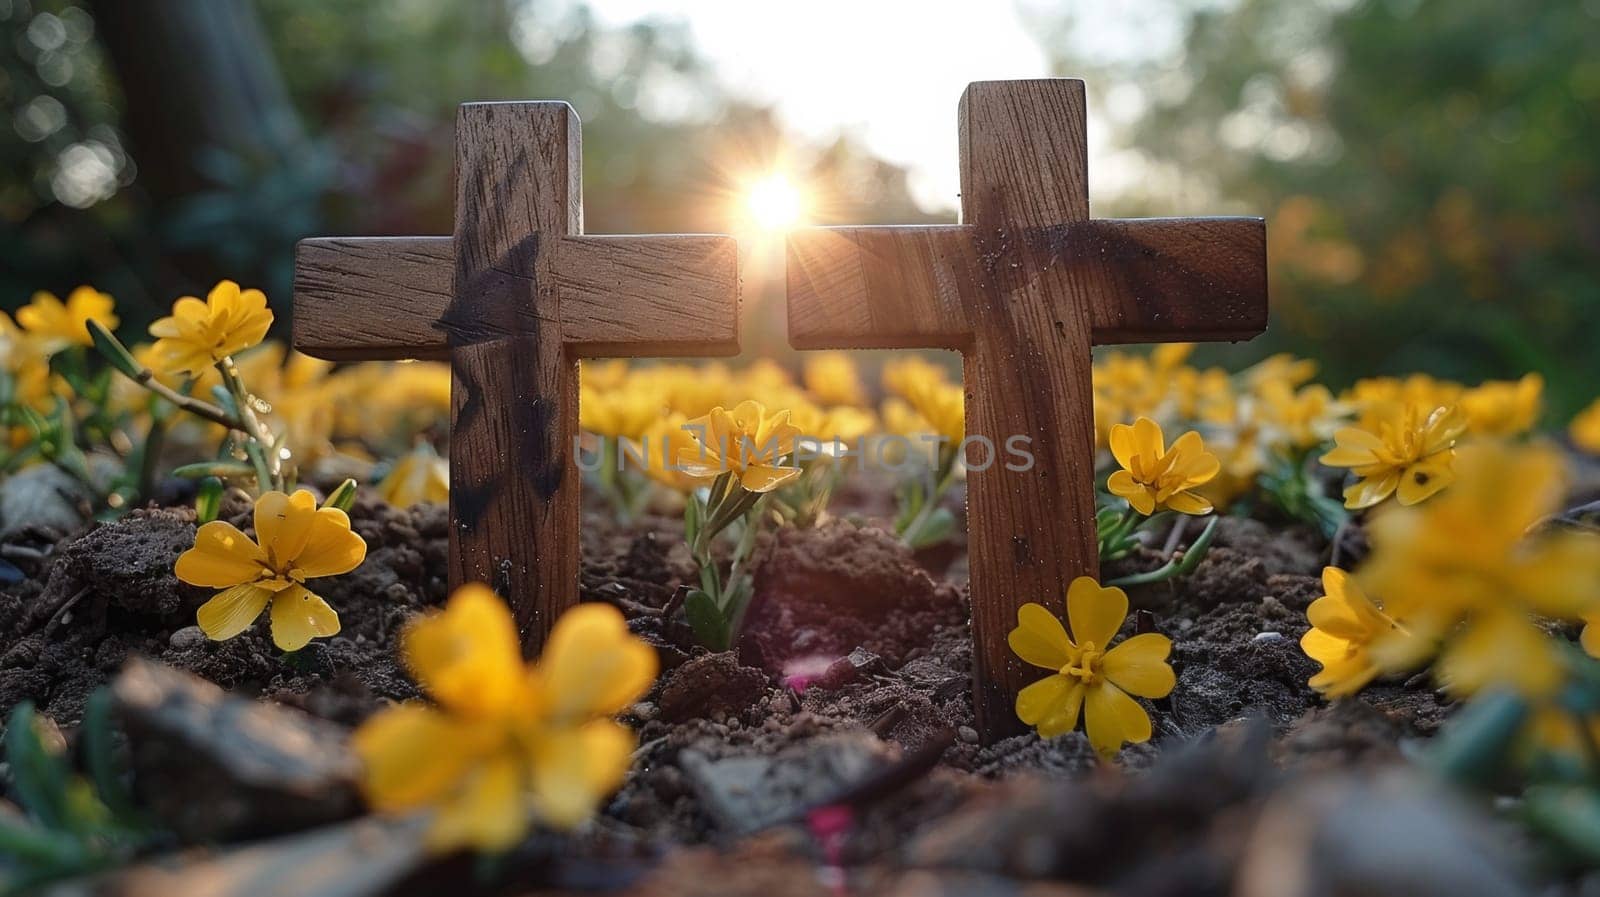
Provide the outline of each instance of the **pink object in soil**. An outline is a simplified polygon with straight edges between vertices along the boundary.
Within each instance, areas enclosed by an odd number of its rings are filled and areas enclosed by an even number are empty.
[[[826,867],[824,881],[831,886],[833,893],[840,895],[847,893],[845,872],[842,863],[842,851],[845,838],[853,824],[854,812],[850,806],[845,804],[831,804],[811,810],[807,815],[808,827],[822,847]]]
[[[836,658],[818,655],[789,659],[783,666],[782,683],[797,694],[803,694],[812,682],[824,675],[836,660]]]

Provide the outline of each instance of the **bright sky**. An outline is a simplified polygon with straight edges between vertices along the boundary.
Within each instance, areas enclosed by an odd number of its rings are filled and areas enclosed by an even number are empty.
[[[957,204],[956,104],[969,81],[1050,76],[1048,59],[1011,0],[804,0],[587,0],[602,23],[620,25],[648,17],[687,21],[698,47],[733,88],[754,99],[774,103],[783,121],[799,134],[823,141],[845,130],[858,136],[878,155],[911,168],[913,194],[922,206],[954,208]],[[1090,110],[1091,196],[1117,177],[1117,164],[1104,149],[1106,134]],[[1124,28],[1111,41],[1141,39]]]

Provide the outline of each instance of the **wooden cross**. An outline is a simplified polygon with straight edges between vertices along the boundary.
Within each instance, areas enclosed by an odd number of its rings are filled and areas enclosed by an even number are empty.
[[[968,503],[975,704],[980,730],[987,741],[1020,729],[1013,707],[1017,690],[1039,676],[1011,655],[1006,637],[1026,601],[1061,609],[1067,585],[1077,576],[1099,574],[1095,518],[1091,346],[1103,343],[1247,339],[1266,329],[1265,222],[1257,218],[1094,220],[1089,218],[1083,81],[1055,79],[971,83],[958,106],[962,225],[812,228],[790,233],[787,259],[789,338],[795,348],[945,348],[963,352],[967,433],[989,439],[996,455],[988,469],[968,468]],[[1025,472],[1005,469],[1005,440],[1028,436],[1035,465]],[[982,463],[982,449],[970,449],[969,461]]]
[[[307,354],[331,360],[449,358],[453,375],[450,447],[450,585],[483,580],[511,603],[528,648],[538,648],[557,615],[577,601],[581,489],[572,444],[578,429],[578,358],[600,356],[729,355],[737,354],[739,289],[736,244],[732,237],[699,235],[583,236],[580,122],[576,112],[565,102],[464,103],[457,118],[454,237],[319,238],[302,241],[296,250],[294,344]]]

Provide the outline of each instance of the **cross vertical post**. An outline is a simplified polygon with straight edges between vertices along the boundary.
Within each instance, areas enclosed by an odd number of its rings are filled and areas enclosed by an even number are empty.
[[[583,234],[580,125],[576,112],[564,102],[464,103],[457,120],[454,235],[450,237],[340,237],[304,239],[296,249],[294,344],[310,355],[337,360],[413,358],[450,359],[452,376],[450,584],[485,581],[510,602],[527,647],[537,650],[560,613],[577,600],[581,484],[573,457],[578,405],[577,361],[586,356],[736,355],[739,295],[736,246],[732,237],[705,235],[592,236]]]
[[[1006,637],[1022,604],[1034,601],[1059,609],[1073,577],[1099,574],[1095,520],[1091,346],[1098,343],[1247,339],[1266,325],[1265,227],[1255,218],[1099,220],[1089,219],[1084,85],[1076,79],[971,83],[958,106],[963,223],[956,226],[809,228],[790,233],[788,248],[789,339],[796,348],[946,348],[963,352],[968,438],[982,437],[990,449],[969,449],[968,496],[975,709],[981,735],[989,742],[1021,729],[1013,711],[1016,693],[1034,676],[1010,653]],[[1024,439],[1034,462],[1022,471],[1006,467],[1004,451],[1012,439]]]
[[[461,106],[457,121],[453,301],[441,320],[450,346],[452,423],[450,446],[450,581],[453,588],[472,580],[489,583],[502,595],[517,597],[521,618],[529,625],[545,625],[574,601],[578,570],[579,487],[569,436],[577,431],[577,364],[564,347],[554,253],[540,248],[582,231],[581,149],[577,118],[566,104],[512,105],[481,103]]]

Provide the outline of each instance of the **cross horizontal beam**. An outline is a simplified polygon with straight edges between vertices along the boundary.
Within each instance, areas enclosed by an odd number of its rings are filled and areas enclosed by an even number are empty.
[[[1219,217],[1209,218],[1096,219],[1055,226],[994,230],[963,225],[808,228],[790,233],[788,247],[789,340],[798,349],[932,347],[963,350],[972,344],[972,304],[994,294],[994,282],[1020,269],[1045,272],[1064,265],[1075,296],[1092,296],[1091,335],[1096,344],[1182,340],[1220,341],[1249,339],[1266,326],[1265,229],[1261,218]]]
[[[574,357],[628,356],[730,355],[737,354],[737,318],[728,314],[729,295],[737,295],[737,246],[731,237],[708,235],[563,236],[553,241],[553,261],[563,337]],[[333,237],[302,240],[296,252],[294,342],[301,351],[316,357],[341,361],[398,358],[447,359],[450,347],[447,319],[454,288],[453,240],[449,237]]]

